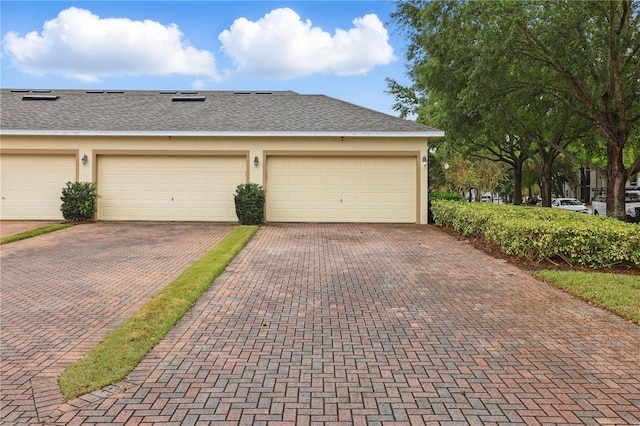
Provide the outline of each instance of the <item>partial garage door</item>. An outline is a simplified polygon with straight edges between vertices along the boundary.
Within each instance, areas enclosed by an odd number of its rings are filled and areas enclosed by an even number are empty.
[[[331,222],[412,223],[416,222],[416,157],[312,157],[274,156],[267,159],[267,220],[275,222]]]
[[[63,218],[60,208],[62,191],[67,182],[76,180],[76,155],[34,155],[2,154],[1,159],[1,219],[6,220],[62,220]]]
[[[122,156],[100,155],[98,159],[98,193],[101,197],[98,201],[98,219],[104,220],[212,221],[237,221],[233,197],[237,185],[246,182],[246,158],[241,156]]]

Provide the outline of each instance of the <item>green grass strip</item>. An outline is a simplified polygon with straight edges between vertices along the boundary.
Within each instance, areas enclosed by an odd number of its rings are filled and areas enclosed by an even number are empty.
[[[187,269],[133,316],[109,334],[85,356],[80,359],[64,371],[59,378],[60,389],[65,401],[115,383],[125,378],[193,305],[231,261],[246,245],[258,229],[258,226],[238,226],[227,235],[223,240]]]
[[[63,229],[67,228],[71,226],[70,224],[52,224],[17,234],[4,237],[0,239],[0,245],[6,244],[17,241],[41,235]]]
[[[536,272],[537,276],[584,300],[604,308],[619,316],[640,325],[640,276],[634,275],[588,272],[578,272],[545,270]]]

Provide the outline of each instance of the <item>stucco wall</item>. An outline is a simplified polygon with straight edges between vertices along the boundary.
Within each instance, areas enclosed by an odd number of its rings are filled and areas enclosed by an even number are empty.
[[[268,155],[298,155],[401,156],[412,156],[416,158],[417,186],[418,223],[427,223],[427,169],[422,163],[421,158],[427,155],[427,140],[423,138],[334,137],[209,137],[187,136],[48,136],[2,135],[0,153],[35,153],[76,152],[77,166],[77,178],[81,181],[96,181],[98,156],[114,154],[161,155],[179,155],[208,153],[241,154],[246,156],[248,180],[263,185],[267,176],[265,166]],[[81,160],[84,155],[89,159],[85,166]],[[259,160],[258,166],[253,165],[256,155]]]

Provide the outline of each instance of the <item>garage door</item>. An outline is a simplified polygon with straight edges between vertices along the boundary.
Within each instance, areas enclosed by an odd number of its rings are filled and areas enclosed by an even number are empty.
[[[62,214],[60,210],[62,190],[67,182],[76,180],[76,157],[72,155],[27,155],[5,154],[0,157],[1,183],[1,219],[6,220],[63,220]]]
[[[416,222],[416,161],[413,157],[301,157],[275,156],[267,159],[267,221],[329,222],[412,223]]]
[[[98,201],[98,219],[103,220],[157,220],[180,221],[237,221],[233,197],[236,186],[246,181],[246,158],[241,156],[111,156],[98,156],[98,193],[101,197]]]

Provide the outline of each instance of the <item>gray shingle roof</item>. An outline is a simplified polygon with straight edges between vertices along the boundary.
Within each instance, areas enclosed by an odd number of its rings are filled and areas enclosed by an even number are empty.
[[[99,91],[69,90],[33,91],[2,89],[0,93],[0,131],[4,134],[21,133],[64,134],[69,133],[92,134],[264,134],[319,135],[326,134],[437,137],[444,134],[439,130],[322,95],[304,95],[289,91],[260,92],[204,91],[193,92],[179,91]]]

